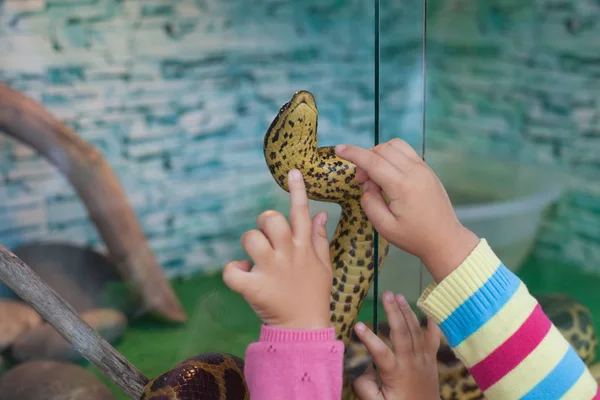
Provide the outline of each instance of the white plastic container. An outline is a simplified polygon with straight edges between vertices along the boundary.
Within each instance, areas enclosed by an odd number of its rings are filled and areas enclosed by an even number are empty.
[[[554,170],[519,163],[515,161],[489,158],[482,158],[456,152],[442,152],[428,151],[426,158],[428,163],[436,173],[448,191],[458,217],[464,225],[482,238],[486,238],[496,253],[509,269],[515,271],[520,267],[532,248],[545,208],[559,197],[562,187],[560,174]],[[388,289],[402,294],[410,301],[416,301],[420,293],[420,277],[421,265],[418,259],[392,246],[379,278],[379,294]],[[340,212],[339,205],[321,202],[311,202],[311,213],[315,214],[320,211],[329,212],[328,231],[330,237],[335,230]],[[431,278],[423,266],[423,288],[431,282]]]

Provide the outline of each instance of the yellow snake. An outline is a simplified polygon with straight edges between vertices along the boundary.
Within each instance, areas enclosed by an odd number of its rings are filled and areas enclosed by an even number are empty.
[[[308,197],[313,200],[339,203],[341,207],[341,215],[334,235],[330,244],[330,251],[333,274],[330,306],[332,323],[335,327],[337,338],[347,346],[352,342],[354,325],[359,311],[374,279],[374,230],[360,206],[362,186],[354,181],[356,167],[336,156],[333,147],[318,147],[317,129],[318,113],[313,94],[301,90],[287,103],[283,105],[264,136],[264,156],[270,171],[276,181],[284,190],[288,191],[287,178],[289,170],[296,168],[302,172],[306,185]],[[233,355],[218,353],[200,354],[181,363],[172,370],[151,380],[146,386],[142,400],[248,399],[249,395],[243,373],[243,361]],[[349,400],[357,398],[353,392],[351,375],[345,373],[342,399]],[[379,244],[379,268],[387,256],[390,244],[380,237]]]
[[[333,270],[333,279],[331,293],[331,321],[335,327],[337,336],[347,346],[352,342],[353,328],[359,311],[374,279],[374,229],[361,207],[362,186],[354,181],[356,167],[351,163],[336,156],[334,147],[318,147],[318,110],[313,95],[306,91],[299,91],[282,107],[267,131],[264,140],[264,155],[270,171],[277,183],[288,192],[287,175],[292,168],[300,169],[305,179],[308,197],[313,200],[338,203],[341,208],[340,219],[330,245],[330,253]],[[380,237],[379,242],[379,271],[389,251],[389,243]],[[349,379],[345,379],[343,399],[354,398]]]

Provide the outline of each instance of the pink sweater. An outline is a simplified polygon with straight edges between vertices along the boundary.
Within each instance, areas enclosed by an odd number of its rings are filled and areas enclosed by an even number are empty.
[[[488,400],[585,400],[600,399],[598,385],[583,362],[548,318],[520,280],[500,262],[483,239],[479,245],[457,269],[438,285],[430,285],[419,301],[420,308],[438,323],[454,352],[466,365]],[[339,400],[341,396],[343,364],[343,343],[335,340],[334,329],[312,332],[286,331],[263,327],[259,342],[251,344],[247,349],[245,372],[252,400],[275,399],[298,400]]]
[[[344,345],[341,341],[336,341],[334,328],[316,331],[296,331],[279,329],[263,326],[261,332],[259,342],[251,344],[246,351],[245,368],[245,374],[252,400],[270,399],[303,400],[318,400],[341,399],[342,386]]]

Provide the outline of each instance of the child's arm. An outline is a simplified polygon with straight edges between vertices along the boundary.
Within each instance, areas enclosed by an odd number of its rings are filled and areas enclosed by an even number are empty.
[[[591,399],[598,395],[597,384],[581,359],[544,313],[535,299],[531,296],[523,283],[509,270],[501,262],[492,251],[485,240],[481,240],[475,249],[460,266],[438,284],[433,284],[425,291],[418,304],[440,327],[457,356],[469,369],[487,399]]]
[[[553,400],[560,399],[587,400],[600,397],[596,383],[582,361],[541,310],[522,282],[501,263],[484,241],[465,228],[457,218],[444,187],[435,174],[407,143],[399,139],[394,139],[368,150],[352,146],[337,146],[337,155],[357,164],[356,180],[364,184],[363,209],[379,233],[397,247],[420,258],[438,284],[431,287],[424,293],[421,303],[427,313],[437,321],[457,354],[467,365],[489,400],[536,399]]]
[[[252,400],[282,399],[291,400],[339,400],[342,392],[343,342],[335,340],[335,331],[330,326],[330,296],[332,275],[326,226],[327,215],[321,212],[311,219],[305,185],[299,170],[291,170],[288,181],[290,197],[290,224],[280,212],[266,211],[257,218],[258,230],[251,230],[241,237],[242,246],[254,262],[253,268],[248,261],[235,261],[228,264],[223,271],[223,278],[228,287],[241,294],[264,323],[259,342],[251,344],[247,349],[244,373]]]
[[[263,326],[259,342],[253,343],[247,348],[245,363],[245,374],[252,399],[305,399],[309,400],[324,399],[340,400],[341,396],[344,346],[342,342],[335,340],[335,332],[333,328],[310,331],[304,331],[280,329]]]

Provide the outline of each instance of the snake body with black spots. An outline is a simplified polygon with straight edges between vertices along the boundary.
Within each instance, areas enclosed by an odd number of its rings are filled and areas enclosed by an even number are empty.
[[[290,102],[284,105],[268,130],[264,140],[264,154],[271,173],[282,188],[287,191],[287,173],[295,167],[303,173],[308,197],[313,200],[338,203],[341,207],[341,216],[330,244],[330,254],[334,277],[332,282],[330,310],[332,323],[335,327],[338,339],[346,344],[350,343],[356,318],[373,280],[375,272],[374,229],[361,207],[362,186],[354,180],[356,167],[352,164],[338,157],[335,153],[334,147],[318,147],[317,130],[318,114],[314,98],[310,92],[302,91],[296,93]],[[383,238],[379,238],[379,268],[383,263],[389,250],[389,244]]]
[[[318,113],[314,97],[308,91],[301,91],[296,93],[290,101],[282,106],[277,116],[271,124],[264,139],[264,154],[271,173],[282,189],[288,191],[287,173],[295,167],[303,173],[308,197],[313,200],[338,203],[341,207],[341,214],[334,234],[330,243],[330,255],[333,272],[333,279],[331,291],[330,320],[336,331],[337,339],[342,341],[346,346],[351,343],[353,335],[353,327],[361,307],[375,276],[374,228],[361,207],[362,186],[354,180],[356,169],[355,165],[336,156],[334,146],[318,147],[317,127],[318,123]],[[379,256],[377,265],[380,271],[389,250],[389,243],[380,236],[378,252]],[[348,400],[356,398],[351,385],[351,375],[345,374],[344,380],[343,399]]]
[[[359,311],[374,279],[375,273],[374,229],[361,207],[362,186],[354,181],[356,166],[336,156],[334,147],[318,147],[317,129],[318,113],[313,95],[305,90],[294,94],[291,100],[284,104],[266,132],[264,139],[264,156],[270,172],[281,188],[288,191],[287,177],[290,170],[296,168],[302,172],[306,186],[308,197],[313,200],[338,203],[341,208],[341,215],[335,232],[330,243],[330,253],[333,272],[330,309],[331,321],[336,331],[336,337],[347,345],[352,342],[353,328]],[[243,373],[243,361],[237,357],[219,352],[201,355],[183,362],[172,370],[152,380],[146,387],[142,400],[237,400],[250,399]],[[345,374],[343,400],[349,400],[356,398],[351,386],[351,375]],[[389,243],[379,237],[379,269],[383,263],[389,250]]]

